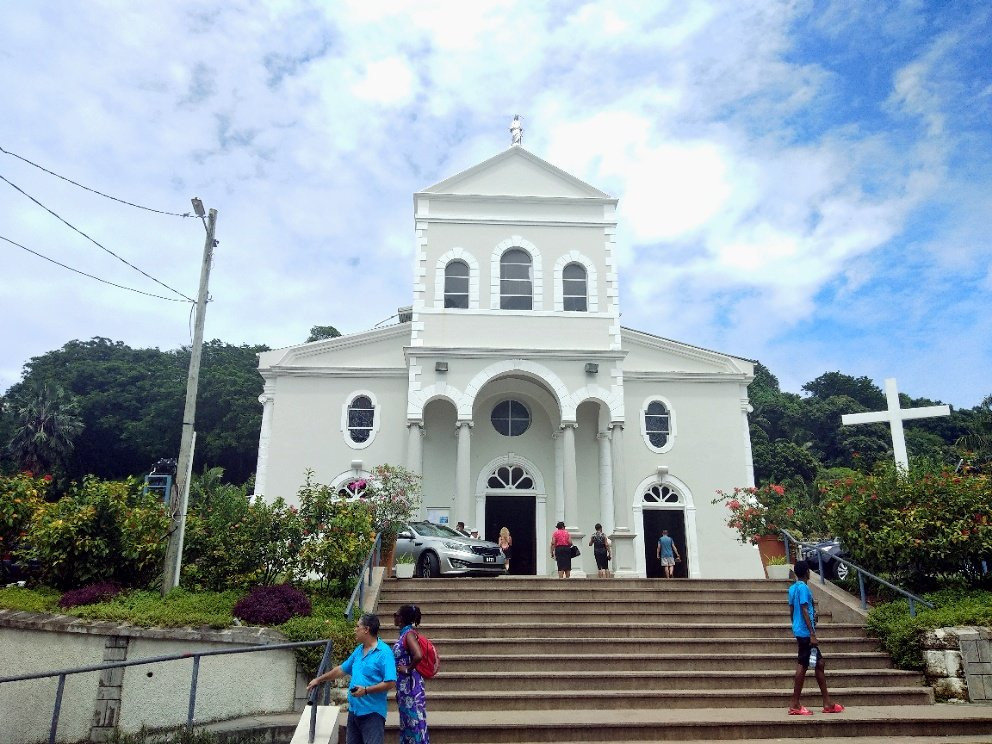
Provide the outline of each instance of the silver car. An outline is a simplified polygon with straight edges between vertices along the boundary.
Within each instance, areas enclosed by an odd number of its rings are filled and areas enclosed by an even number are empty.
[[[446,526],[425,521],[408,523],[398,535],[395,550],[395,557],[413,556],[416,576],[424,578],[432,578],[444,575],[500,575],[504,573],[504,557],[498,544],[484,540],[467,537]]]

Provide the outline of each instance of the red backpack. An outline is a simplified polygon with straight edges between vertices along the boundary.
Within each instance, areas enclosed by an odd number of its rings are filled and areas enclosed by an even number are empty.
[[[420,646],[422,657],[420,661],[415,668],[424,678],[429,679],[435,677],[440,668],[440,660],[436,649],[434,645],[427,637],[416,631],[415,632]]]

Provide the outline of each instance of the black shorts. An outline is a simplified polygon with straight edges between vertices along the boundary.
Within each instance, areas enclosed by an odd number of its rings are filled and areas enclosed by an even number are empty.
[[[594,554],[598,570],[607,570],[609,566],[608,552],[602,551],[595,550]]]
[[[801,637],[797,636],[796,638],[798,646],[798,654],[797,663],[808,668],[811,646],[811,641],[810,637]],[[823,660],[822,649],[821,651],[817,645],[819,656],[818,666]]]

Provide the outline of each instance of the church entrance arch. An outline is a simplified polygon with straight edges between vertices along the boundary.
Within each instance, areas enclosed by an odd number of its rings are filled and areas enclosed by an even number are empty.
[[[699,576],[698,550],[695,532],[695,508],[688,488],[677,479],[667,475],[660,478],[656,476],[645,480],[639,485],[634,510],[634,523],[643,525],[636,540],[637,561],[641,564],[639,573],[648,578],[660,578],[664,575],[657,556],[657,546],[663,530],[667,530],[681,559],[675,566],[674,576],[678,578],[694,578]]]
[[[538,536],[545,533],[546,496],[543,480],[535,465],[525,458],[510,453],[493,460],[481,471],[477,489],[477,521],[484,529],[482,535],[485,539],[498,542],[500,529],[505,526],[509,529],[512,539],[510,575],[542,575],[547,568],[544,551],[538,549]]]

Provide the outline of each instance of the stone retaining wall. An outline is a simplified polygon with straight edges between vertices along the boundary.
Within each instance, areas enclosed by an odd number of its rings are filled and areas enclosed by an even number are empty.
[[[992,703],[992,628],[967,626],[936,629],[925,634],[923,642],[924,650],[925,672],[928,683],[933,686],[937,699],[967,701],[978,703]]]
[[[0,609],[0,676],[14,676],[165,655],[287,642],[281,634],[268,628],[194,629],[141,628],[112,622],[88,621],[73,617],[22,612]],[[67,676],[58,730],[58,742],[106,741],[116,725],[129,734],[142,726],[163,727],[183,724],[186,719],[193,661],[178,660]],[[254,714],[286,712],[303,709],[306,681],[298,670],[292,649],[201,658],[195,716],[198,723]],[[57,678],[0,684],[0,744],[21,744],[47,740],[55,698]]]

